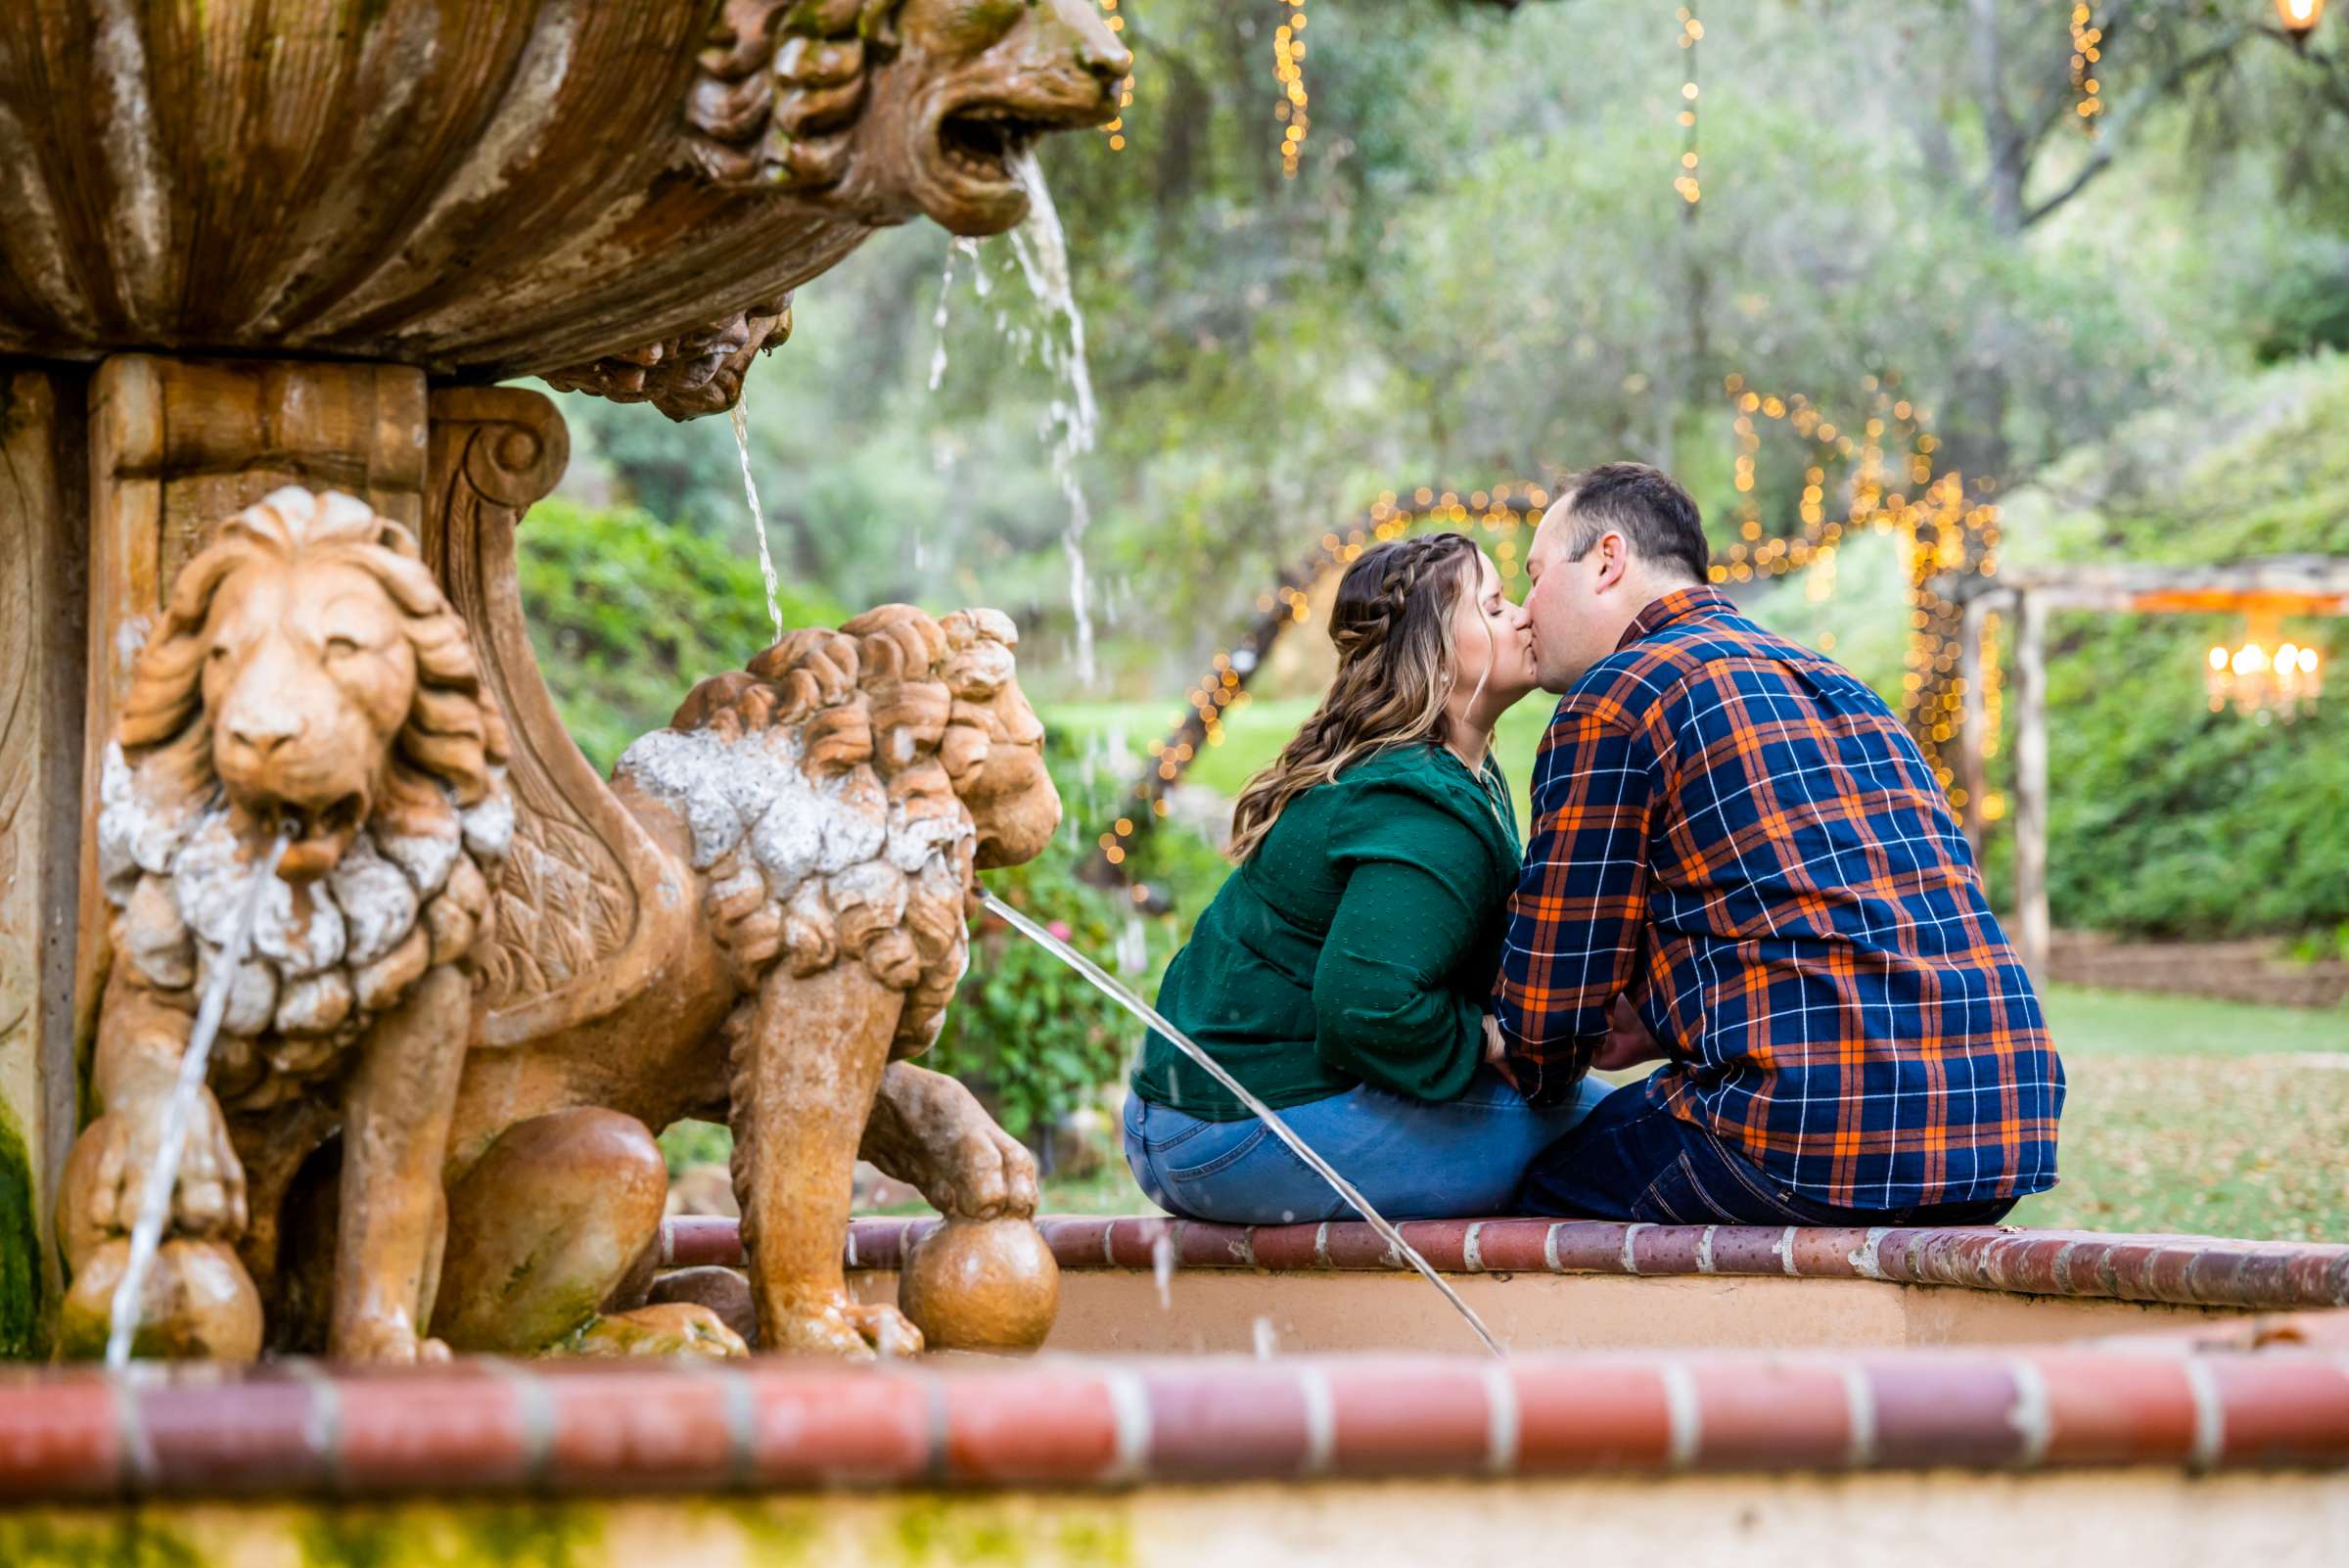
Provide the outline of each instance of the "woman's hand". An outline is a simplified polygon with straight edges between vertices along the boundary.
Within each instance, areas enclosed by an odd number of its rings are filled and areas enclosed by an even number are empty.
[[[1499,1031],[1497,1015],[1488,1012],[1483,1015],[1484,1033],[1484,1042],[1483,1059],[1486,1064],[1497,1066],[1501,1061],[1505,1048],[1505,1041]]]
[[[1647,1062],[1667,1059],[1668,1053],[1647,1030],[1627,996],[1618,994],[1614,1002],[1610,1030],[1603,1044],[1591,1062],[1593,1070],[1620,1071]]]

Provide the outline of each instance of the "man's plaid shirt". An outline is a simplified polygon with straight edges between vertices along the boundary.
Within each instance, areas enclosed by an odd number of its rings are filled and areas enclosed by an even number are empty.
[[[1712,588],[1688,587],[1656,600],[1560,703],[1535,766],[1534,821],[1495,998],[1508,1077],[1537,1104],[1558,1101],[1576,1084],[1606,1037],[1613,998],[1627,992],[1669,1058],[1644,1085],[1650,1100],[1714,1134],[1796,1194],[1845,1208],[1883,1210],[2026,1194],[2052,1185],[2063,1075],[2029,979],[1989,909],[1969,847],[1916,746],[1879,697],[1836,663],[1756,626]]]

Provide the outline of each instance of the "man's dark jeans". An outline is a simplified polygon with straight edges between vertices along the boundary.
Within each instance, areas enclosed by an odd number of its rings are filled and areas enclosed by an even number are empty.
[[[1529,1214],[1679,1224],[1708,1223],[1824,1226],[1899,1226],[1989,1224],[2004,1217],[2018,1200],[2006,1198],[1878,1211],[1842,1208],[1799,1196],[1710,1134],[1648,1102],[1642,1085],[1633,1084],[1610,1094],[1576,1129],[1535,1157],[1517,1196],[1515,1210]]]

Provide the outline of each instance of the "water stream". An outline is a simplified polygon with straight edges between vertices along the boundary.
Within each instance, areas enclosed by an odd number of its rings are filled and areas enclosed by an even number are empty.
[[[1090,522],[1089,505],[1076,472],[1078,459],[1094,448],[1098,418],[1086,352],[1083,320],[1073,294],[1066,235],[1033,149],[1022,150],[1011,162],[1011,171],[1030,195],[1030,213],[1008,238],[1036,303],[1048,318],[1037,340],[1042,364],[1062,382],[1066,393],[1049,403],[1041,434],[1048,442],[1052,472],[1069,506],[1069,521],[1062,537],[1070,574],[1070,595],[1076,629],[1076,664],[1079,682],[1090,686],[1096,675],[1087,570],[1082,541]]]
[[[739,395],[729,414],[738,448],[742,478],[756,534],[767,607],[778,643],[786,633],[778,599],[778,578],[762,510],[753,474],[747,432],[747,387]]]
[[[1320,1176],[1385,1239],[1398,1256],[1434,1285],[1497,1358],[1505,1352],[1481,1319],[1450,1284],[1355,1187],[1282,1121],[1274,1111],[1233,1078],[1221,1065],[1128,989],[1025,914],[983,888],[981,897],[986,906],[1024,935],[1042,945],[1123,1008],[1168,1039],[1244,1104],[1282,1142]]]
[[[186,1048],[180,1059],[155,1161],[148,1170],[131,1234],[129,1255],[111,1303],[106,1364],[116,1371],[127,1366],[140,1316],[144,1287],[160,1248],[172,1207],[189,1124],[198,1093],[206,1083],[209,1059],[233,984],[250,946],[258,911],[290,840],[281,833],[257,866],[246,892],[231,938],[209,975]]]

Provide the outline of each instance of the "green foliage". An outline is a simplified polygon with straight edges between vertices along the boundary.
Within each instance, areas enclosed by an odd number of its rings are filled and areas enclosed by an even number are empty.
[[[990,917],[983,921],[971,944],[970,966],[937,1045],[924,1063],[960,1079],[982,1096],[1007,1130],[1020,1137],[1039,1132],[1064,1113],[1093,1100],[1100,1086],[1120,1077],[1141,1033],[1128,1014],[1042,947]],[[1123,888],[1100,886],[1078,877],[1079,867],[1099,861],[1097,847],[1078,835],[1113,807],[1115,782],[1105,770],[1088,769],[1061,745],[1051,758],[1068,818],[1048,849],[1025,865],[982,873],[990,889],[1014,907],[1053,927],[1055,934],[1115,975],[1122,942],[1130,956],[1138,934],[1142,966],[1121,976],[1146,998],[1154,993],[1158,974],[1188,927],[1188,918],[1146,913]],[[1159,887],[1192,917],[1221,879],[1221,859],[1191,856],[1178,864],[1173,845],[1160,845],[1157,875],[1177,877],[1177,885]]]
[[[664,523],[632,507],[589,509],[559,497],[535,505],[519,536],[518,577],[537,659],[568,728],[592,762],[606,770],[636,736],[663,726],[691,687],[701,679],[741,667],[775,640],[758,562],[704,533]],[[787,626],[838,623],[844,612],[822,591],[786,583],[778,594]]]
[[[2050,898],[2057,924],[2133,933],[2196,936],[2330,931],[2349,919],[2349,706],[2338,687],[2311,714],[2287,723],[2208,711],[2202,688],[2205,650],[2240,635],[2240,620],[2222,616],[2058,616],[2050,632]],[[2213,389],[2198,404],[2146,416],[2054,468],[2043,487],[2012,499],[2008,511],[2010,557],[2018,566],[2048,560],[2203,562],[2283,553],[2349,554],[2349,357],[2329,355]],[[2286,620],[2284,634],[2339,657],[2339,621]]]

